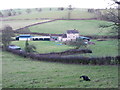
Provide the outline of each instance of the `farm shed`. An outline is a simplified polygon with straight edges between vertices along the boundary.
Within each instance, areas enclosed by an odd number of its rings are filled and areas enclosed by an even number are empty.
[[[30,35],[20,35],[16,37],[16,40],[31,40],[32,36]]]
[[[51,37],[49,36],[35,36],[31,38],[31,40],[36,41],[50,41],[51,39]]]

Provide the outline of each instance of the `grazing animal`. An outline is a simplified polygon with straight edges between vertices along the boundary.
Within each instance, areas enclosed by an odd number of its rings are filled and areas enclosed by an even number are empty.
[[[84,78],[82,79],[86,81],[91,81],[88,76],[82,75],[84,76],[80,76],[80,78]]]

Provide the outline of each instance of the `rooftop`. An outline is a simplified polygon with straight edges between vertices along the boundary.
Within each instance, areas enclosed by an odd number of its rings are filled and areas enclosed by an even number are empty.
[[[79,33],[79,31],[74,29],[75,30],[67,30],[67,32],[68,34],[73,33]]]

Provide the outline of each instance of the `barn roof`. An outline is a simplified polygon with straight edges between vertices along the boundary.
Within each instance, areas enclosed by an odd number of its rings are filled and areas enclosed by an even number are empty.
[[[67,30],[67,31],[68,34],[75,33],[73,34],[78,33],[80,32],[77,30]]]

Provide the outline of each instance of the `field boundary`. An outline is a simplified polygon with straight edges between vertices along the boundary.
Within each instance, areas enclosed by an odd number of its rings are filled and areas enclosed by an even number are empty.
[[[15,29],[15,31],[27,28],[33,26],[41,24],[43,24],[56,21],[56,19],[55,19],[53,20],[52,20],[41,22],[36,23],[29,25],[23,27],[18,29]]]
[[[8,21],[21,20],[48,20],[52,19],[57,20],[101,20],[103,19],[97,18],[81,18],[73,19],[69,19],[57,18],[39,18],[31,19],[25,18],[27,19],[4,19],[1,21]]]
[[[82,64],[89,65],[87,64],[91,65],[89,64],[94,65],[116,65],[120,64],[120,60],[119,62],[120,56],[112,56],[98,57],[90,57],[76,56],[65,56],[57,55],[51,54],[53,55],[48,54],[50,55],[46,55],[31,53],[27,53],[24,51],[14,50],[10,49],[6,49],[6,51],[13,53],[13,54],[21,56],[25,58],[29,58],[33,60],[43,61],[52,62],[64,63],[69,64]]]

